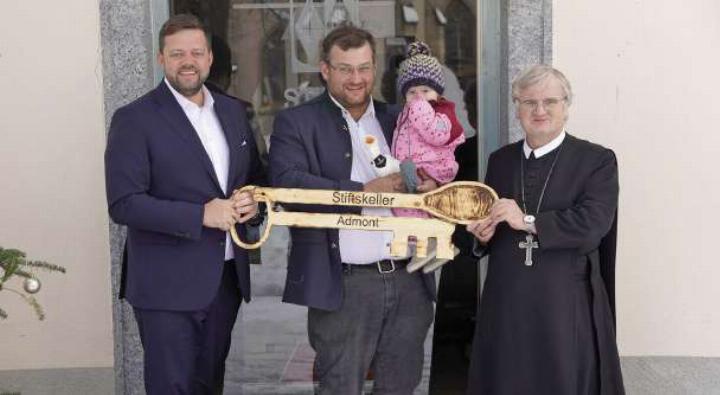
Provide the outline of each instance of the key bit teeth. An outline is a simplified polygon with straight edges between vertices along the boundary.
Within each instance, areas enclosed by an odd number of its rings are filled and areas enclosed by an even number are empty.
[[[423,273],[430,273],[436,270],[450,261],[451,259],[437,258],[423,266]],[[456,247],[452,247],[453,254],[453,258],[459,254],[460,250]]]
[[[397,238],[390,244],[390,256],[402,257],[406,256],[408,251],[408,246],[407,241],[403,241]]]
[[[431,257],[426,257],[422,258],[418,257],[413,257],[410,262],[406,267],[407,272],[412,273],[423,267],[430,262],[433,258]]]
[[[436,258],[431,262],[423,266],[423,273],[430,273],[436,270],[451,260],[447,259],[440,259]]]
[[[437,249],[437,257],[443,259],[453,259],[456,254],[454,250],[454,246],[452,244],[449,240],[443,241],[438,240]]]
[[[427,256],[428,244],[427,240],[425,239],[418,239],[416,243],[415,256],[422,258]]]

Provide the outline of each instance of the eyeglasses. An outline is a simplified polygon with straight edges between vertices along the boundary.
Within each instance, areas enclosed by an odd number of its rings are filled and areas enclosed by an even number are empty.
[[[367,63],[357,66],[353,66],[346,64],[341,64],[337,66],[328,63],[329,67],[334,70],[338,72],[343,76],[348,77],[354,74],[355,70],[360,76],[366,76],[372,73],[375,69],[375,65],[371,63]]]
[[[520,108],[526,111],[538,111],[540,104],[547,111],[551,111],[555,109],[561,103],[567,100],[567,97],[552,97],[550,98],[546,98],[541,101],[536,100],[528,99],[523,100],[518,98],[514,99],[519,103]]]

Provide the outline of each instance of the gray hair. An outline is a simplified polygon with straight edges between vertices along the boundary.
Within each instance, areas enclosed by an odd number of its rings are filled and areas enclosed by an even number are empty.
[[[512,83],[512,96],[513,100],[517,100],[520,92],[530,87],[543,82],[548,78],[552,76],[560,83],[565,95],[566,100],[568,105],[571,105],[573,96],[571,85],[563,73],[549,65],[538,64],[530,67],[521,72],[514,80]]]

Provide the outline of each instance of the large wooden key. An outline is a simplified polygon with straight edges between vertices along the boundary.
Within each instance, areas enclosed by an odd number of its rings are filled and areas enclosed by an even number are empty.
[[[494,190],[479,182],[453,182],[433,191],[421,194],[378,193],[342,191],[278,188],[270,188],[247,186],[238,191],[250,191],[257,202],[268,202],[268,216],[267,225],[259,240],[254,243],[246,243],[239,239],[234,227],[230,229],[233,240],[240,246],[247,249],[258,248],[269,236],[269,230],[273,225],[319,228],[351,229],[394,232],[390,252],[392,256],[406,256],[408,239],[411,235],[416,237],[416,256],[425,257],[427,253],[427,243],[430,238],[435,238],[437,243],[437,258],[450,259],[454,257],[453,246],[450,240],[454,227],[453,223],[464,224],[486,217],[492,205],[498,198]],[[409,217],[378,217],[347,214],[331,214],[296,212],[282,212],[276,210],[275,203],[288,203],[418,209],[423,210],[441,219],[433,219]]]
[[[239,239],[235,231],[231,227],[231,235],[234,241],[240,246],[247,249],[258,248],[269,236],[269,230],[273,225],[318,228],[326,228],[380,231],[393,231],[393,239],[390,246],[390,255],[400,257],[407,256],[408,240],[410,236],[416,236],[416,255],[422,257],[427,256],[427,247],[429,238],[435,238],[437,245],[437,257],[450,259],[454,257],[451,239],[454,228],[452,224],[436,219],[425,219],[405,217],[389,217],[367,216],[348,214],[334,214],[280,211],[268,210],[267,224],[259,240],[254,243],[246,243]]]

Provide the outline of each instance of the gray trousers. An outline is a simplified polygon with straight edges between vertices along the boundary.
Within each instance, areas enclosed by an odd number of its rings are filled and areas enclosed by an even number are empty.
[[[316,352],[316,372],[319,378],[319,385],[315,393],[322,395],[361,395],[365,378],[371,366],[374,379],[373,395],[411,395],[421,380],[424,355],[424,342],[434,316],[433,305],[419,272],[409,274],[403,267],[390,274],[380,274],[376,269],[354,269],[345,271],[343,276],[344,294],[342,305],[338,311],[328,311],[312,308],[308,312],[308,334],[310,343]]]

